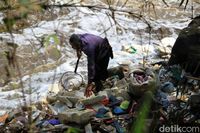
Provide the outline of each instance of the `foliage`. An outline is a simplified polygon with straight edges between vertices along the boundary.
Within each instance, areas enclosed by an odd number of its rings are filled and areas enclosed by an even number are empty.
[[[5,17],[4,17],[3,21],[6,27],[7,31],[11,32],[13,29],[13,27],[16,23],[27,19],[28,15],[29,14],[33,12],[40,11],[41,9],[40,2],[33,0],[3,0],[5,1],[1,1],[0,7],[0,11],[2,11],[3,12]]]
[[[79,133],[80,131],[80,129],[72,127],[68,128],[68,130],[64,133]]]
[[[4,12],[4,17],[3,21],[5,25],[7,32],[8,30],[11,34],[13,31],[13,27],[15,27],[17,23],[24,21],[27,21],[29,14],[39,11],[41,11],[43,7],[48,7],[48,5],[44,6],[41,6],[41,2],[38,0],[1,0],[0,3],[0,11]],[[132,130],[136,133],[140,133],[143,131],[145,124],[145,120],[147,117],[149,112],[150,104],[151,106],[151,101],[148,96],[145,99],[144,103],[142,104],[141,109],[139,112],[141,112],[141,113],[135,122]],[[111,11],[113,20],[115,19],[115,15],[114,17],[115,12],[126,12],[131,15],[137,18],[139,18],[143,16],[127,10],[125,10],[112,7],[109,6],[109,8],[98,6],[88,5],[90,6],[79,5],[77,6],[87,7],[91,9],[106,9]],[[50,38],[54,38],[55,43],[59,45],[60,41],[55,35],[52,35],[45,39],[46,43],[45,48],[48,48],[48,46],[50,42]],[[150,12],[151,7],[155,13],[155,7],[153,2],[148,1],[144,4],[142,8],[148,8]],[[179,5],[180,7],[184,5],[185,9],[188,4],[189,0],[181,0]],[[65,133],[77,133],[80,131],[79,130],[75,128],[71,128]],[[53,50],[55,52],[55,56],[60,56],[60,51],[56,50],[58,49],[53,49]],[[69,5],[65,4],[67,5],[63,5],[63,7],[70,7],[74,5]],[[167,2],[166,0],[162,0],[167,6],[168,6]],[[60,5],[56,7],[62,7]],[[149,29],[152,29],[149,25]],[[15,56],[15,53],[13,53],[13,56]],[[50,51],[51,49],[47,49]],[[126,3],[128,0],[125,2]]]
[[[147,128],[146,126],[147,124],[145,120],[147,119],[150,109],[152,101],[151,96],[152,95],[151,92],[147,92],[146,94],[145,92],[143,104],[141,104],[141,106],[138,112],[139,112],[139,113],[135,122],[133,123],[131,131],[135,133],[143,133]]]
[[[185,2],[184,8],[185,10],[188,4],[189,0],[181,0],[180,4],[179,5],[180,8],[184,3]],[[167,2],[165,1],[167,0],[162,0],[164,4],[168,6]],[[180,0],[176,0],[178,1]]]

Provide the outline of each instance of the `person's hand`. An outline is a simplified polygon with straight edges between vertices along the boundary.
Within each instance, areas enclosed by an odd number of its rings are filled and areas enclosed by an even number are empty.
[[[85,92],[84,96],[89,97],[93,94],[93,92],[95,89],[95,85],[93,83],[89,83],[91,84],[88,84],[86,89]]]
[[[77,57],[80,58],[81,58],[82,54],[81,50],[77,50]]]

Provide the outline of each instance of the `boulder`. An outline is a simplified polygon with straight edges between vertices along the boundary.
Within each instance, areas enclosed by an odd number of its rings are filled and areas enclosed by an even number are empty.
[[[200,76],[200,16],[198,16],[192,20],[186,28],[182,29],[173,47],[171,52],[171,56],[168,63],[170,66],[173,65],[178,64],[187,72],[194,76]]]

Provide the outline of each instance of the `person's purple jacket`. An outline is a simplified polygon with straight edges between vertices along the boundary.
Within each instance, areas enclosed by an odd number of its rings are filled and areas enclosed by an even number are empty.
[[[107,39],[106,38],[102,38],[98,36],[91,34],[85,33],[87,34],[78,34],[79,37],[82,43],[81,46],[81,50],[87,55],[88,65],[88,83],[95,82],[95,80],[105,80],[105,79],[107,75],[107,68],[109,60],[109,57],[113,58],[112,51],[112,49]]]

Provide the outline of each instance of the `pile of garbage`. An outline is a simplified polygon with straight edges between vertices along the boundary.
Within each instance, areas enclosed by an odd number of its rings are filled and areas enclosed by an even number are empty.
[[[50,89],[45,101],[35,103],[31,105],[24,106],[5,113],[0,115],[0,131],[5,133],[16,132],[72,132],[87,132],[85,133],[100,132],[106,133],[110,132],[125,133],[133,131],[138,127],[143,132],[150,132],[158,130],[158,127],[164,124],[194,123],[199,124],[199,109],[200,105],[199,84],[198,80],[194,79],[184,79],[180,69],[177,66],[169,68],[161,67],[156,71],[149,68],[145,68],[141,66],[136,68],[134,67],[120,66],[115,68],[110,69],[109,72],[111,76],[103,83],[105,89],[88,98],[84,97],[84,91],[85,85],[80,75],[73,75],[69,78],[69,73],[65,74],[61,78],[60,82],[57,87],[54,86]],[[138,119],[144,122],[142,127],[137,125]]]

